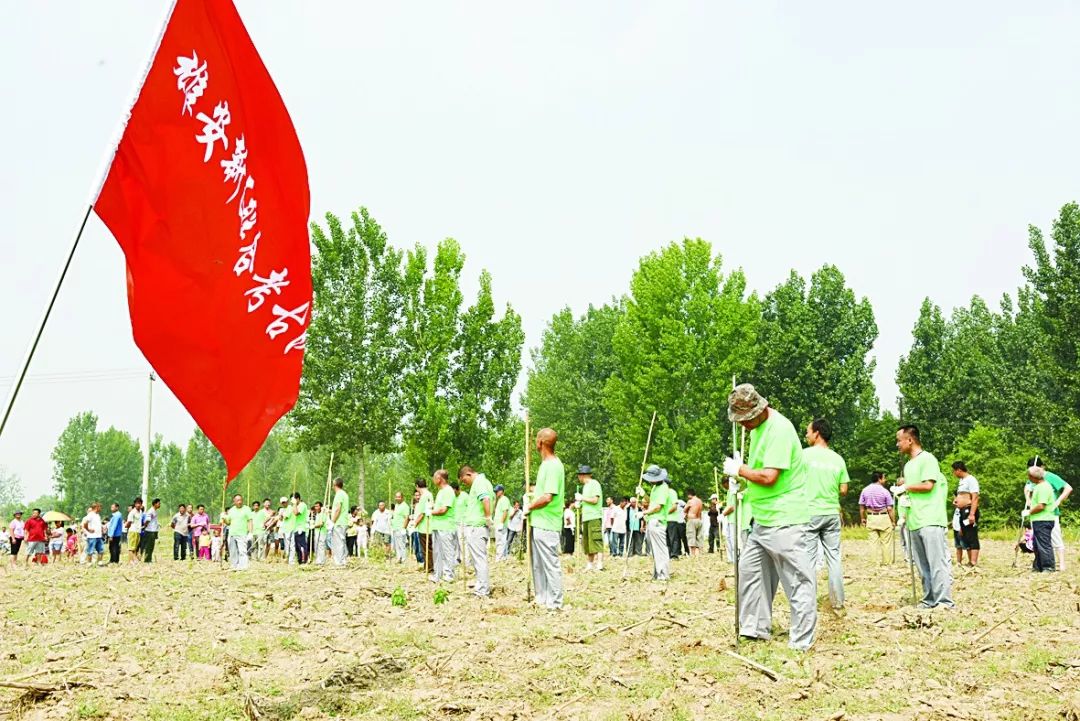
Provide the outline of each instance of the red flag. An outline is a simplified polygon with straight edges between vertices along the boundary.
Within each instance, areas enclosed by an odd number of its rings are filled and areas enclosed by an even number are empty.
[[[127,264],[129,308],[136,345],[225,458],[231,481],[255,455],[273,426],[297,400],[312,293],[308,232],[309,196],[305,160],[287,111],[231,0],[177,0],[94,207],[123,249]]]

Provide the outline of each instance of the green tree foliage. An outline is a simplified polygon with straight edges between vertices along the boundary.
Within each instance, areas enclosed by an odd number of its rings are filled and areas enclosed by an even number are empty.
[[[725,408],[733,374],[746,379],[754,365],[761,306],[756,298],[746,294],[746,280],[740,270],[723,275],[720,258],[713,255],[710,243],[700,239],[686,239],[643,258],[631,280],[629,295],[611,341],[617,368],[605,386],[605,403],[612,420],[608,437],[616,471],[611,487],[618,492],[630,492],[636,485],[652,412],[658,412],[651,456],[670,470],[680,491],[692,484],[702,488],[712,486],[713,470],[729,447]]]
[[[307,449],[324,446],[341,451],[356,451],[362,459],[367,451],[384,452],[393,450],[404,410],[401,378],[407,357],[399,331],[403,321],[403,295],[402,254],[389,245],[386,234],[364,207],[351,215],[352,225],[347,231],[335,215],[326,214],[327,230],[313,223],[311,229],[315,251],[312,264],[314,308],[308,334],[300,398],[291,416]],[[360,463],[357,486],[362,503],[365,483],[364,463]]]
[[[17,475],[0,465],[0,521],[11,518],[14,510],[24,510],[23,499],[23,492],[21,481]]]
[[[836,266],[826,265],[813,274],[808,288],[805,280],[795,273],[765,297],[753,381],[779,410],[787,416],[800,430],[816,417],[827,418],[834,428],[834,448],[844,455],[854,449],[857,433],[864,422],[876,416],[877,402],[872,377],[875,363],[869,356],[878,332],[872,308],[866,297],[859,301]]]
[[[221,490],[227,475],[224,459],[202,431],[196,427],[187,444],[184,456],[182,472],[173,484],[151,494],[161,497],[171,508],[180,503],[203,504],[210,510],[221,509]]]
[[[1026,284],[1019,288],[1014,299],[1005,295],[995,312],[978,296],[948,317],[927,298],[913,332],[912,350],[900,361],[897,374],[904,420],[921,425],[926,446],[938,454],[961,446],[980,423],[1007,435],[1011,446],[1031,447],[1058,464],[1052,469],[1068,479],[1080,474],[1080,421],[1075,410],[1080,406],[1080,369],[1077,352],[1080,345],[1080,206],[1067,204],[1053,224],[1051,248],[1040,230],[1029,228],[1029,245],[1035,264],[1024,269]],[[1023,452],[1009,456],[1020,465],[1012,470],[1023,477]],[[986,473],[976,465],[968,466],[980,480]]]
[[[568,307],[554,316],[543,333],[540,346],[532,351],[532,366],[529,370],[524,403],[529,408],[532,423],[538,428],[547,426],[558,429],[560,436],[559,453],[570,465],[587,464],[593,467],[597,478],[615,479],[615,462],[609,437],[612,421],[605,400],[605,386],[616,370],[617,362],[612,350],[612,338],[624,311],[621,302],[596,308],[591,306],[583,316],[576,320]],[[519,460],[524,457],[520,430],[515,438],[514,455]]]
[[[60,436],[52,454],[54,487],[60,499],[61,509],[74,517],[81,517],[91,502],[98,501],[106,505],[114,501],[121,502],[138,494],[141,486],[143,457],[137,441],[128,433],[111,427],[104,431],[97,431],[98,419],[92,412],[84,412],[73,417]]]

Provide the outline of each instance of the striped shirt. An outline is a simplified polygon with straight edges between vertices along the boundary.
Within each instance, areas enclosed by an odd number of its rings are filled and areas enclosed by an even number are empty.
[[[859,501],[859,505],[865,507],[868,511],[879,512],[884,511],[893,506],[893,502],[892,493],[879,483],[871,483],[864,488],[860,494]]]

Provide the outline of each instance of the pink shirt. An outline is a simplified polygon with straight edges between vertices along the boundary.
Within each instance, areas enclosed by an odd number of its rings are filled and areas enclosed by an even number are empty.
[[[190,525],[193,537],[197,538],[204,533],[209,532],[209,515],[205,513],[197,513],[191,518]]]
[[[612,528],[618,509],[615,505],[604,507],[602,527],[605,530],[609,530]]]

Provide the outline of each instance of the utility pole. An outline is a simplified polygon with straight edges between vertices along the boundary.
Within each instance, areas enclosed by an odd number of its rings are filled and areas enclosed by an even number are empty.
[[[148,397],[148,408],[147,421],[146,442],[143,467],[142,488],[142,496],[144,503],[149,503],[148,491],[150,464],[150,458],[152,438],[152,415],[153,393],[153,385],[156,377],[153,371],[149,372]]]

